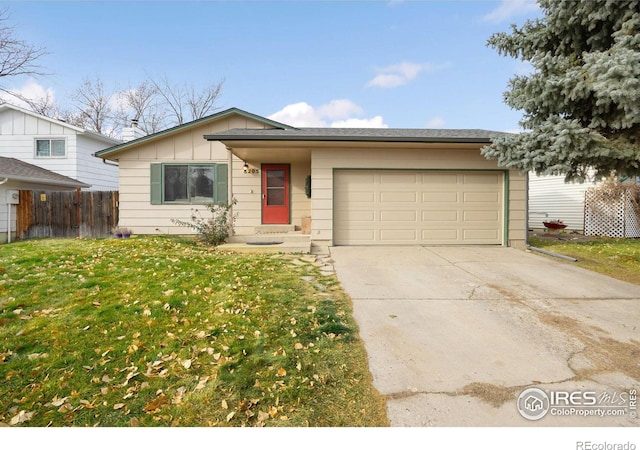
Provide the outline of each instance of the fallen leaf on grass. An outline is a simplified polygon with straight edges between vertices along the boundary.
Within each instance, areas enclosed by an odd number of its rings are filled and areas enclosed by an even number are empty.
[[[270,414],[266,412],[262,411],[259,411],[258,414],[258,423],[262,423],[268,419],[270,418]]]
[[[166,403],[166,397],[162,392],[160,395],[150,402],[143,408],[145,412],[150,413],[156,412],[158,410]]]
[[[184,396],[186,392],[186,388],[183,386],[177,389],[176,393],[173,397],[171,401],[172,404],[181,404]]]
[[[286,376],[287,372],[286,371],[284,368],[279,368],[276,374],[276,376],[281,377]]]
[[[123,408],[126,405],[123,403],[116,403],[118,404],[114,404],[113,409],[116,410]]]
[[[15,425],[26,422],[32,419],[32,418],[35,413],[36,412],[27,412],[23,410],[10,419],[9,424],[11,425]]]
[[[58,397],[56,396],[52,399],[51,404],[53,406],[58,407],[64,404],[68,397],[64,397],[60,399],[56,398]]]
[[[226,401],[226,400],[223,399],[221,403],[221,407],[226,410],[227,408],[228,410],[228,405]]]
[[[181,364],[185,369],[189,369],[191,367],[192,361],[193,360],[189,359],[187,360],[183,360],[181,363]]]
[[[197,385],[194,390],[200,390],[204,388],[209,379],[209,376],[202,376],[199,381]]]
[[[59,407],[58,412],[63,413],[68,412],[73,410],[73,406],[69,403],[66,403]]]
[[[226,416],[226,421],[229,422],[235,415],[235,411],[234,411],[230,413]]]

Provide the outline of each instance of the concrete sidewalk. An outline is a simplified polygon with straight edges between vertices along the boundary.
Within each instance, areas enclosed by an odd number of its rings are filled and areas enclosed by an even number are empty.
[[[640,425],[628,412],[622,416],[596,417],[547,415],[539,421],[527,420],[518,413],[516,398],[525,389],[536,385],[545,391],[564,390],[595,391],[599,393],[627,393],[640,385],[640,286],[625,283],[548,258],[508,248],[484,247],[333,247],[331,253],[339,280],[353,300],[354,314],[369,355],[375,386],[388,400],[388,414],[392,426],[530,426],[597,426]]]

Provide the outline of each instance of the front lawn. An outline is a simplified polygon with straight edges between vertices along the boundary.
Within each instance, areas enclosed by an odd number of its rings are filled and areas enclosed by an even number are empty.
[[[305,256],[225,254],[189,240],[164,237],[140,237],[129,239],[85,240],[42,240],[0,245],[0,424],[36,426],[386,426],[385,400],[373,389],[366,354],[351,315],[351,304],[334,277],[325,277]]]
[[[570,263],[619,279],[640,285],[640,239],[595,238],[584,242],[563,241],[555,239],[545,239],[537,237],[530,237],[530,245],[550,251],[573,257],[578,259],[577,263]]]

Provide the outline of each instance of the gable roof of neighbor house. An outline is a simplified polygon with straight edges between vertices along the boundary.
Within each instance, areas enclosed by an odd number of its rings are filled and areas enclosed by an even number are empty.
[[[52,118],[11,104],[7,103],[0,104],[0,112],[7,110],[12,110],[40,119],[48,121],[75,131],[78,134],[84,135],[105,143],[113,145],[121,142],[121,141],[99,133],[84,129],[61,120]]]
[[[92,185],[90,185],[51,171],[13,158],[5,157],[0,157],[0,178],[18,181],[49,184],[58,186],[84,188],[88,188]]]
[[[409,129],[387,128],[295,128],[291,127],[286,129],[236,129],[205,135],[204,138],[208,140],[231,141],[304,141],[347,142],[390,142],[423,143],[470,143],[489,144],[493,138],[507,133],[476,129]]]
[[[171,135],[210,122],[226,118],[232,115],[237,115],[263,123],[266,125],[280,129],[294,129],[293,127],[234,107],[213,114],[196,120],[161,131],[130,141],[119,144],[109,148],[98,151],[93,155],[104,159],[113,154],[136,146],[145,143]]]

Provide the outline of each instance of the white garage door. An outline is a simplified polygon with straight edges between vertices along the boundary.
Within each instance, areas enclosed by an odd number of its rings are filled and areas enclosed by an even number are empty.
[[[416,244],[439,245],[502,244],[503,227],[504,177],[502,172],[477,171],[337,170],[334,175],[334,245]]]

